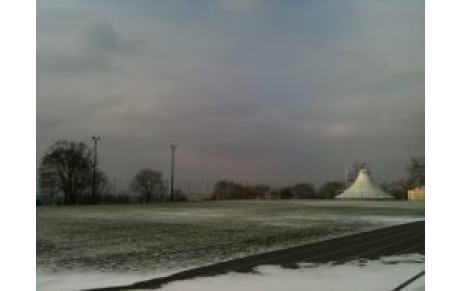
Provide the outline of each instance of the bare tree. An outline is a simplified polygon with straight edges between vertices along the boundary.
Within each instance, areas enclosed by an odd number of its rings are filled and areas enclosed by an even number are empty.
[[[409,166],[408,165],[406,169],[409,175],[408,182],[408,187],[413,188],[423,186],[425,185],[425,161],[424,157],[414,157],[412,158],[411,158]]]
[[[81,194],[80,201],[82,203],[100,203],[109,201],[111,198],[108,197],[109,191],[111,190],[111,186],[108,178],[106,174],[100,171],[96,171],[96,197],[93,196],[90,190],[92,187],[92,180],[89,182],[91,183],[86,190],[82,196]]]
[[[291,199],[293,198],[293,194],[292,189],[291,187],[283,187],[285,188],[281,188],[280,191],[279,198],[282,199]]]
[[[214,189],[212,199],[222,200],[223,199],[235,199],[237,195],[241,190],[243,186],[229,180],[220,180],[214,185]]]
[[[265,185],[253,185],[255,186],[247,185],[243,186],[243,185],[227,180],[219,180],[214,186],[214,190],[211,199],[221,200],[224,199],[264,199],[267,193],[269,193],[270,187]]]
[[[380,185],[383,190],[391,195],[396,199],[402,200],[403,199],[407,199],[407,192],[410,188],[409,184],[407,179],[401,179],[396,181],[390,182],[384,182]]]
[[[311,199],[315,198],[316,194],[316,192],[312,184],[310,183],[306,182],[304,183],[300,183],[295,185],[291,187],[292,195],[293,193],[293,198],[302,199]]]
[[[41,161],[39,168],[39,174],[42,180],[39,185],[43,188],[52,186],[50,195],[54,195],[55,192],[61,191],[64,195],[64,204],[76,204],[80,195],[91,185],[91,162],[92,152],[85,143],[69,142],[65,140],[61,140],[54,143],[47,151]]]
[[[140,193],[144,202],[148,203],[153,200],[163,200],[166,191],[166,187],[164,186],[161,172],[148,169],[142,169],[136,175],[133,180],[131,184],[131,188],[135,191]]]
[[[106,195],[110,192],[111,188],[112,187],[108,177],[104,172],[97,171],[96,174],[97,177],[96,182],[96,187],[98,195],[102,196]]]
[[[344,182],[334,181],[330,181],[332,182],[327,182],[323,184],[320,188],[318,192],[318,198],[323,199],[332,199],[340,193],[338,192],[345,190],[345,184]]]

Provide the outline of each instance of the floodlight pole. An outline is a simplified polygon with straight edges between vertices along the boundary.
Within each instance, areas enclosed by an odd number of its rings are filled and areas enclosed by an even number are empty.
[[[97,137],[93,136],[92,138],[94,142],[94,146],[93,165],[93,180],[92,195],[92,199],[94,204],[96,204],[96,174],[97,156],[97,143],[100,139],[100,137]]]
[[[171,198],[171,202],[175,201],[174,200],[174,178],[175,154],[175,150],[177,146],[178,145],[172,145],[170,146],[171,148],[171,194],[170,192]]]
[[[116,191],[116,179],[114,176],[113,181],[113,193],[116,199],[117,196]]]
[[[349,186],[348,185],[348,170],[346,166],[345,168],[345,187]]]

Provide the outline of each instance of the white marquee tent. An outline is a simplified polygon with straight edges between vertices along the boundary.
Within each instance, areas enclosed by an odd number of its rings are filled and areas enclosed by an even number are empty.
[[[360,171],[358,176],[353,184],[349,188],[335,198],[344,199],[393,199],[393,196],[385,192],[375,183],[370,175],[369,170],[365,167],[360,170]]]

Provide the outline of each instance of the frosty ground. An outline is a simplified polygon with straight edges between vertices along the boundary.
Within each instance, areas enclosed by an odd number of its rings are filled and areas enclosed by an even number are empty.
[[[159,291],[178,291],[182,290],[195,291],[205,291],[218,290],[223,291],[240,290],[244,291],[257,290],[271,291],[284,290],[294,291],[313,290],[352,290],[356,291],[381,290],[392,290],[406,280],[424,270],[424,256],[419,254],[410,254],[408,255],[384,257],[378,260],[356,260],[343,264],[336,265],[332,263],[326,264],[305,264],[296,269],[288,269],[277,266],[268,265],[257,268],[257,273],[253,274],[230,273],[213,277],[206,277],[174,282],[163,286]],[[403,290],[409,291],[424,290],[424,277],[420,277]]]
[[[58,207],[37,207],[37,289],[47,289],[74,281],[77,277],[94,284],[83,288],[102,286],[109,280],[111,285],[118,279],[117,283],[127,283],[164,274],[234,258],[357,232],[410,221],[424,219],[424,203],[411,201],[322,201],[306,200],[270,201],[220,201],[134,205]],[[114,274],[124,274],[116,279]]]
[[[419,254],[411,254],[399,256],[383,257],[378,260],[357,260],[338,265],[330,264],[304,264],[295,269],[288,269],[277,266],[269,265],[257,267],[256,273],[245,274],[237,273],[230,273],[213,277],[204,277],[170,283],[157,290],[162,291],[178,291],[187,290],[191,291],[238,290],[244,291],[261,290],[271,291],[286,290],[292,291],[309,290],[353,290],[357,291],[380,290],[391,290],[424,269],[424,256]],[[130,274],[98,273],[83,273],[77,274],[73,273],[47,274],[43,273],[38,275],[37,286],[38,290],[56,291],[61,290],[75,290],[88,288],[106,286],[108,282],[115,284],[126,284],[146,279],[146,276]],[[406,291],[419,291],[424,290],[425,282],[423,275],[405,288]]]

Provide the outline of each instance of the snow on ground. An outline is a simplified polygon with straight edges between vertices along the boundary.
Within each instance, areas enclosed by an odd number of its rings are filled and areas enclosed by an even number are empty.
[[[257,269],[258,274],[245,274],[233,273],[212,277],[199,278],[175,282],[165,285],[159,290],[164,291],[188,290],[193,291],[207,291],[217,290],[222,291],[231,290],[250,291],[254,290],[275,291],[281,290],[292,291],[319,290],[323,291],[334,290],[343,290],[368,291],[391,290],[415,275],[424,270],[424,256],[417,254],[388,257],[373,261],[353,261],[346,264],[335,265],[331,264],[304,264],[298,269],[285,269],[278,266],[262,266]],[[424,291],[425,279],[423,276],[403,290]]]
[[[78,290],[103,287],[125,285],[149,279],[170,275],[175,272],[168,272],[151,274],[141,273],[114,273],[92,272],[50,272],[42,269],[37,270],[36,290],[39,291],[41,290],[46,291]]]
[[[416,254],[407,255],[383,257],[379,260],[358,260],[338,265],[330,264],[310,264],[306,263],[300,264],[298,269],[287,269],[276,266],[268,265],[259,267],[256,274],[230,273],[213,277],[204,277],[181,281],[173,282],[162,287],[159,291],[180,291],[184,290],[195,291],[225,291],[229,290],[250,291],[256,290],[273,291],[283,290],[292,291],[319,290],[323,291],[334,290],[353,290],[357,291],[380,290],[391,290],[425,269],[424,255]],[[60,290],[82,290],[80,289],[130,284],[139,281],[167,275],[172,273],[141,274],[131,273],[51,273],[37,270],[37,290],[55,291]],[[424,290],[426,277],[422,276],[403,290],[412,291],[419,291]]]
[[[393,225],[413,222],[423,220],[420,216],[413,216],[409,215],[403,216],[366,215],[361,215],[344,217],[343,215],[321,215],[311,216],[313,215],[305,216],[307,215],[302,216],[297,216],[269,217],[248,217],[247,220],[258,222],[265,225],[298,227],[303,227],[309,224],[313,225],[319,221],[339,221],[351,223],[358,223],[365,222],[374,224]]]
[[[423,220],[420,216],[386,216],[380,215],[376,216],[370,215],[361,215],[363,216],[354,217],[350,219],[350,222],[357,221],[364,221],[377,224],[378,223],[393,225],[407,223]]]

